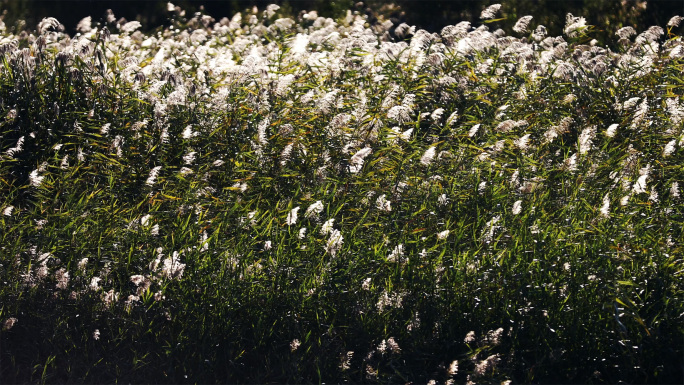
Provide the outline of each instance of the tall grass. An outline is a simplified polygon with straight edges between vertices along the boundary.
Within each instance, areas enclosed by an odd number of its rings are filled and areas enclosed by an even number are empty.
[[[684,285],[682,278],[682,158],[684,106],[682,99],[684,45],[678,33],[680,18],[642,32],[617,30],[618,52],[596,45],[583,19],[569,15],[564,36],[546,37],[542,26],[520,25],[516,37],[496,30],[496,9],[489,9],[482,25],[456,24],[435,35],[402,24],[387,35],[388,23],[369,27],[363,17],[350,12],[344,20],[322,19],[311,11],[294,20],[278,18],[277,5],[217,22],[204,14],[185,18],[177,8],[172,27],[148,36],[136,31],[138,24],[82,21],[78,36],[67,36],[57,20],[45,19],[34,34],[4,35],[0,41],[1,197],[0,375],[4,383],[19,382],[371,382],[391,383],[572,382],[681,382],[682,376]]]

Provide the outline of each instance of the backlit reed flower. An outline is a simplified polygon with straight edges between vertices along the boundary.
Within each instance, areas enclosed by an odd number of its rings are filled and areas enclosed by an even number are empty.
[[[196,156],[196,152],[192,151],[183,156],[183,160],[185,164],[190,165],[194,162]]]
[[[647,184],[648,174],[645,174],[640,176],[633,186],[633,193],[637,194],[644,193],[646,192]]]
[[[637,34],[636,30],[632,27],[631,26],[627,26],[621,28],[616,31],[615,35],[619,37],[621,39],[628,39],[633,36]]]
[[[503,328],[497,328],[499,329],[489,331],[486,338],[489,345],[496,346],[500,344],[502,335],[504,330]]]
[[[101,335],[99,329],[95,329],[92,334],[92,338],[95,340],[99,340]]]
[[[390,295],[385,289],[383,292],[380,296],[376,305],[378,312],[383,312],[386,308],[390,307],[397,308],[402,308],[403,297],[399,292],[395,292]]]
[[[447,118],[446,122],[446,126],[451,126],[455,124],[458,120],[459,119],[459,115],[457,110],[451,113],[451,115]]]
[[[7,150],[6,153],[9,157],[14,157],[14,155],[22,151],[23,150],[24,136],[21,136],[17,141],[16,145],[13,147]]]
[[[376,201],[376,207],[381,211],[390,212],[391,210],[391,203],[390,201],[386,199],[386,194],[383,194],[377,198]]]
[[[361,170],[363,166],[364,160],[373,150],[369,147],[365,147],[358,151],[351,157],[350,162],[349,169],[351,173],[357,173]]]
[[[475,331],[469,331],[464,339],[464,342],[467,344],[471,344],[475,342],[476,340],[475,335]]]
[[[335,256],[337,252],[341,249],[343,242],[343,237],[340,231],[336,229],[332,229],[328,240],[325,247],[325,251],[333,256]]]
[[[100,288],[99,284],[101,280],[101,278],[99,277],[93,277],[90,282],[89,284],[89,288],[94,291],[100,290],[98,289]]]
[[[600,209],[600,213],[602,217],[606,217],[606,218],[610,216],[610,198],[609,193],[606,193],[603,198],[603,203]]]
[[[615,124],[611,124],[608,128],[606,132],[606,136],[610,138],[612,138],[616,135],[617,129],[619,125],[616,122]]]
[[[62,290],[66,289],[69,282],[69,275],[68,271],[64,268],[61,268],[55,272],[55,278],[57,282],[56,287],[57,289]]]
[[[11,216],[14,209],[14,206],[7,206],[3,209],[2,214],[4,216]]]
[[[677,181],[676,181],[672,183],[670,190],[670,195],[675,198],[679,198],[680,196],[679,189],[679,185]]]
[[[69,156],[70,155],[66,154],[65,155],[61,161],[60,164],[60,169],[64,170],[68,169],[69,165]]]
[[[139,286],[145,281],[145,277],[142,275],[132,275],[130,278],[131,281],[134,285]]]
[[[513,28],[513,32],[514,31],[518,33],[524,33],[528,31],[528,28],[529,24],[533,18],[533,16],[524,16],[519,19],[516,23]]]
[[[500,361],[500,358],[498,354],[496,354],[488,357],[484,360],[476,364],[473,374],[475,378],[484,376],[485,374],[494,370]]]
[[[579,149],[579,153],[583,155],[587,153],[591,148],[593,144],[592,140],[596,134],[596,126],[591,126],[584,129],[581,133],[579,137],[579,141],[578,145]]]
[[[267,137],[267,131],[266,131],[270,124],[270,120],[267,118],[260,122],[257,128],[257,140],[260,145],[265,146],[267,143],[268,138]]]
[[[112,289],[102,294],[102,300],[104,304],[105,308],[109,308],[109,307],[119,300],[119,293],[116,292]]]
[[[453,376],[457,374],[458,374],[458,360],[454,360],[449,366],[447,369],[447,374]]]
[[[341,362],[339,366],[339,368],[343,371],[349,370],[351,367],[351,361],[353,357],[354,353],[354,351],[347,351],[345,355],[342,356]]]
[[[529,145],[529,141],[531,134],[526,134],[514,141],[514,145],[519,148],[519,149],[524,151],[528,149]]]
[[[31,186],[36,187],[40,187],[45,177],[46,176],[43,176],[39,175],[39,170],[37,169],[35,170],[34,170],[30,173],[29,178]]]
[[[310,218],[318,215],[323,211],[324,207],[321,201],[319,200],[309,206],[306,211],[304,215],[306,218]]]
[[[79,21],[77,25],[76,29],[78,32],[83,34],[91,31],[92,29],[92,18],[91,16],[87,16]]]
[[[290,348],[291,352],[293,352],[297,350],[301,344],[301,342],[297,339],[293,339],[290,344]]]
[[[135,302],[139,302],[140,298],[138,295],[129,295],[126,300],[125,303],[125,307],[127,311],[131,311],[130,310]]]
[[[398,344],[394,338],[395,337],[391,337],[386,340],[383,340],[381,344],[384,344],[389,351],[394,354],[398,354],[402,351],[401,350]]]
[[[577,153],[574,153],[564,161],[564,169],[570,172],[574,172],[576,171],[578,167],[577,162]]]
[[[659,196],[657,191],[655,190],[651,190],[649,197],[649,201],[657,203],[658,201],[659,203]]]
[[[441,206],[445,206],[448,202],[449,200],[446,194],[441,194],[438,199],[438,205]]]
[[[298,233],[298,239],[304,239],[306,236],[307,228],[303,227],[302,229],[301,227]]]
[[[514,215],[518,215],[521,213],[522,209],[522,202],[523,201],[519,200],[515,202],[514,203],[512,209],[512,214]]]
[[[445,230],[437,234],[437,239],[439,240],[443,240],[447,238],[450,232],[449,230]]]
[[[480,19],[485,20],[487,20],[495,18],[497,14],[501,7],[501,4],[493,4],[486,8],[481,12]]]
[[[582,29],[586,28],[586,19],[583,17],[574,17],[570,12],[566,16],[566,24],[564,29],[564,33],[569,37],[575,37],[578,35],[578,31],[582,30]]]
[[[334,218],[330,218],[323,224],[320,231],[322,235],[328,235],[333,229],[333,225],[335,220]]]
[[[407,123],[410,119],[410,114],[411,110],[407,107],[403,105],[398,105],[391,108],[387,113],[387,118],[392,119],[396,121],[400,124]]]
[[[182,133],[182,138],[188,140],[186,139],[190,139],[193,137],[197,136],[197,133],[192,130],[192,126],[191,125],[187,125],[184,129]]]
[[[473,137],[477,134],[480,127],[480,124],[475,124],[477,125],[472,126],[470,130],[469,129],[468,137]]]
[[[547,30],[545,26],[541,25],[539,25],[535,30],[532,35],[533,39],[537,42],[539,42],[543,40],[547,35]]]
[[[296,224],[298,212],[300,208],[298,205],[297,207],[293,208],[288,214],[286,220],[287,225],[290,226]]]
[[[434,123],[436,124],[440,123],[444,113],[444,109],[442,108],[437,108],[432,112],[431,117]]]
[[[136,21],[130,21],[120,26],[120,31],[124,33],[131,33],[138,29],[142,26],[140,22]]]
[[[331,113],[333,109],[337,106],[338,102],[338,95],[341,90],[335,89],[325,94],[322,98],[319,99],[317,106],[319,112],[325,115]]]
[[[371,286],[372,278],[369,277],[369,278],[364,279],[364,280],[361,285],[361,287],[362,289],[367,291],[370,290]]]
[[[672,140],[666,145],[663,151],[663,157],[667,157],[674,153],[677,140]]]
[[[86,257],[84,258],[83,258],[78,262],[77,266],[80,271],[85,272],[88,262],[89,259]]]
[[[9,330],[13,328],[17,323],[18,322],[17,318],[13,317],[10,317],[4,321],[3,324],[3,330]]]
[[[420,160],[420,163],[425,166],[429,166],[432,162],[435,156],[436,150],[436,146],[432,146],[425,151]]]
[[[527,121],[523,120],[516,121],[508,119],[500,123],[499,123],[495,129],[497,132],[501,132],[503,133],[508,132],[513,129],[519,127],[528,125]]]
[[[620,205],[624,207],[625,206],[628,204],[629,200],[631,197],[631,193],[628,194],[622,197],[620,201]]]
[[[388,262],[392,262],[403,263],[404,261],[404,248],[403,244],[398,244],[392,251],[387,258]]]
[[[684,22],[684,17],[680,16],[676,15],[678,16],[674,16],[668,21],[667,26],[670,27],[678,27],[683,20]]]
[[[37,32],[42,35],[42,34],[46,33],[50,29],[60,29],[61,25],[58,20],[53,17],[48,17],[41,20],[37,27]]]
[[[284,166],[289,162],[293,148],[294,144],[292,143],[288,143],[283,150],[280,155],[280,162],[281,166]]]
[[[631,128],[633,129],[640,125],[645,119],[649,111],[648,98],[643,98],[642,102],[637,109],[634,114],[634,116],[632,120]]]
[[[151,170],[149,175],[146,181],[147,186],[152,186],[155,184],[158,174],[162,167],[160,166],[156,166]]]
[[[163,261],[162,274],[165,277],[169,279],[181,279],[186,265],[180,262],[180,257],[178,252],[174,250],[172,256],[168,257]]]

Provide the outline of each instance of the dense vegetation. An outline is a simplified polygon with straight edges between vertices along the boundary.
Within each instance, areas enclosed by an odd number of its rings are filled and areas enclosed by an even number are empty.
[[[364,15],[351,12],[337,22],[308,11],[296,19],[280,17],[277,6],[216,21],[205,15],[183,18],[181,9],[169,4],[173,26],[152,34],[141,33],[138,21],[105,27],[85,18],[71,38],[55,18],[44,19],[33,34],[4,33],[0,41],[0,320],[0,378],[2,382],[213,382],[548,383],[682,382],[684,315],[681,184],[684,180],[684,48],[679,17],[639,32],[628,26],[615,31],[616,51],[596,43],[584,18],[568,15],[563,36],[551,36],[529,16],[516,21],[513,36],[497,28],[497,6],[483,10],[480,25],[463,22],[434,33],[381,20],[371,26]]]

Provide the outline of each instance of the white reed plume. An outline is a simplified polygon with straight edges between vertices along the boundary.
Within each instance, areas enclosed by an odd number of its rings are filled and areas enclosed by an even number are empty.
[[[514,215],[518,215],[521,213],[522,209],[522,200],[517,200],[519,201],[514,202],[512,209],[512,214]]]
[[[323,211],[324,207],[322,201],[319,200],[309,206],[306,211],[304,215],[306,218],[310,218],[318,215]]]
[[[533,18],[533,16],[524,16],[519,19],[514,26],[513,29],[516,33],[524,33],[528,31],[528,28],[529,24]]]
[[[340,231],[336,229],[334,229],[330,232],[330,236],[327,242],[326,241],[325,251],[333,256],[335,256],[337,252],[341,249],[343,242],[343,237]]]
[[[386,199],[386,194],[382,194],[377,198],[376,203],[376,207],[381,211],[390,212],[391,210],[391,203],[390,201]]]
[[[675,151],[676,147],[677,140],[672,140],[666,145],[663,151],[663,157],[667,157],[671,155]]]
[[[564,29],[564,33],[569,37],[575,37],[578,35],[578,31],[580,31],[586,28],[586,19],[583,17],[574,17],[570,12],[566,16],[566,24]]]
[[[493,4],[486,8],[481,12],[480,19],[486,20],[493,19],[497,16],[496,15],[500,9],[501,8],[501,4]]]
[[[591,148],[594,142],[592,141],[596,134],[596,126],[591,126],[584,129],[581,133],[579,137],[579,141],[578,145],[580,154],[585,155]]]
[[[354,154],[350,160],[350,164],[349,169],[351,173],[356,173],[360,172],[363,166],[364,160],[373,150],[369,147],[365,147]]]
[[[156,179],[162,167],[160,166],[156,166],[151,170],[149,175],[146,181],[147,186],[152,186],[156,183]]]
[[[180,263],[180,256],[178,252],[174,250],[172,256],[168,257],[163,261],[162,274],[165,277],[169,279],[180,279],[183,275],[186,264]]]
[[[330,218],[323,224],[320,231],[322,235],[328,235],[333,229],[333,225],[335,220],[334,218]]]
[[[606,193],[603,198],[603,203],[600,209],[600,213],[602,217],[609,217],[610,213],[610,198],[609,193]]]
[[[667,26],[670,27],[678,27],[683,20],[684,22],[684,17],[676,15],[677,16],[674,16],[668,21]]]
[[[36,187],[40,187],[45,177],[46,176],[43,176],[39,175],[39,170],[37,169],[35,170],[34,170],[30,173],[29,178],[31,186]]]
[[[404,247],[403,244],[400,244],[395,247],[387,258],[388,262],[403,262],[404,251]]]
[[[420,163],[425,166],[429,166],[432,162],[435,156],[436,152],[436,146],[432,146],[425,151],[420,160]]]
[[[293,208],[288,214],[286,220],[287,225],[290,226],[296,224],[297,220],[298,212],[300,208],[298,205],[297,207]]]

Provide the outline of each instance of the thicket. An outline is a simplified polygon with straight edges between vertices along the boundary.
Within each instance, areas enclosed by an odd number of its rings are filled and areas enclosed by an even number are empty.
[[[684,307],[682,205],[684,126],[682,17],[638,32],[628,26],[615,31],[615,49],[600,45],[584,18],[567,14],[562,36],[553,36],[533,19],[520,18],[510,35],[498,28],[498,7],[484,8],[478,24],[462,22],[432,33],[408,25],[370,24],[367,15],[350,11],[338,21],[309,12],[291,20],[273,6],[217,20],[170,6],[171,26],[147,35],[139,23],[86,19],[78,24],[79,34],[70,36],[55,18],[44,19],[33,33],[3,33],[0,42],[0,377],[3,382],[106,382],[221,383],[310,382],[429,383],[536,382],[551,383],[682,382]]]

